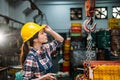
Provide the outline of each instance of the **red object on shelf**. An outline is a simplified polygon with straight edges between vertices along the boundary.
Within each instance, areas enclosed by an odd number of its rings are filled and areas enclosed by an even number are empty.
[[[70,44],[70,40],[65,40],[64,44],[65,43],[66,44]]]
[[[70,69],[70,66],[64,66],[63,68],[63,72],[64,72],[68,71],[69,73]]]
[[[81,32],[82,30],[82,28],[81,27],[73,26],[75,27],[71,27],[71,32]]]

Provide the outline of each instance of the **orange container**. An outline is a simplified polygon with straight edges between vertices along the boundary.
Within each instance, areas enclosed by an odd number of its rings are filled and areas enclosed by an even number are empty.
[[[64,60],[68,61],[69,59],[70,61],[70,53],[64,53]]]
[[[63,71],[66,72],[66,71],[70,71],[70,62],[68,61],[64,61],[63,64]]]
[[[71,32],[75,33],[76,32],[81,32],[82,30],[82,28],[80,27],[78,27],[74,26],[76,27],[71,27]]]
[[[80,23],[71,23],[71,26],[78,26],[78,27],[83,25]]]
[[[70,67],[68,66],[64,66],[63,68],[63,72],[69,71],[68,72],[70,71]]]
[[[63,64],[63,66],[70,66],[70,62],[68,61],[64,61]]]

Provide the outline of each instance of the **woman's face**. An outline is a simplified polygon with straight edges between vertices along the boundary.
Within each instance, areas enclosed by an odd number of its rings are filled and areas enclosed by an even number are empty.
[[[40,31],[39,30],[38,36],[38,40],[40,43],[44,43],[48,42],[47,34],[45,33],[44,29]]]

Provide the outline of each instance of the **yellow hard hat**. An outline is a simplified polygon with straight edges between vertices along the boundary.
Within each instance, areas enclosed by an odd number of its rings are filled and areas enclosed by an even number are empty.
[[[40,25],[33,22],[29,22],[25,23],[22,27],[21,31],[21,35],[23,40],[23,42],[25,42],[29,40],[31,38],[38,32],[44,28],[45,28],[46,25],[44,25],[40,26]]]

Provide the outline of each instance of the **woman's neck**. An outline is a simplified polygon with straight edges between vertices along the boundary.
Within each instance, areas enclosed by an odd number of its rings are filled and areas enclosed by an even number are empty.
[[[33,47],[41,52],[42,52],[42,44],[40,43],[34,43]]]

